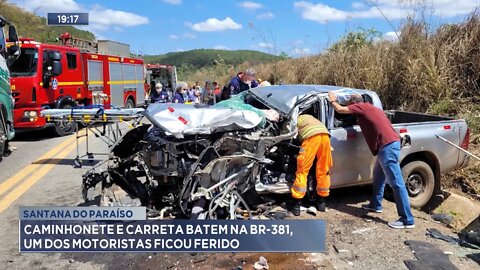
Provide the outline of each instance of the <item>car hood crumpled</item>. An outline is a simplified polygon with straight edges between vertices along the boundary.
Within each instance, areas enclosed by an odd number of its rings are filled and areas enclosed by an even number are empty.
[[[261,123],[262,119],[259,115],[252,111],[225,108],[205,107],[197,107],[187,104],[170,104],[154,103],[149,105],[144,115],[156,126],[161,128],[176,137],[183,137],[183,135],[206,134],[210,134],[220,132],[249,129],[256,127]]]

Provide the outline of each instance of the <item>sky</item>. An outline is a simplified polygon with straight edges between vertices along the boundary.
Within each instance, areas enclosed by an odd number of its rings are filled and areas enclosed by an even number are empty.
[[[48,12],[89,12],[89,26],[78,27],[93,32],[97,39],[107,39],[129,44],[132,52],[140,54],[157,54],[203,48],[236,50],[241,49],[257,50],[275,54],[284,52],[293,57],[320,53],[347,33],[362,28],[373,28],[380,31],[383,39],[395,40],[399,34],[400,26],[408,16],[420,15],[419,10],[423,10],[425,20],[434,27],[444,23],[458,23],[480,5],[480,0],[356,0],[352,1],[338,0],[315,1],[275,0],[253,1],[187,0],[9,0],[14,4],[45,18]]]

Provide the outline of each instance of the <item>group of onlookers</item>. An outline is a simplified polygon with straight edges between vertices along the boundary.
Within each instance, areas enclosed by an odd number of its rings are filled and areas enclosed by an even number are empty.
[[[150,98],[151,103],[166,103],[171,102],[175,103],[196,104],[214,104],[220,101],[229,99],[233,95],[238,94],[246,90],[260,86],[269,86],[270,84],[267,80],[260,83],[255,79],[255,74],[253,69],[247,69],[246,71],[240,72],[230,80],[231,81],[222,88],[220,86],[217,82],[205,82],[203,89],[199,84],[197,80],[194,85],[190,86],[185,82],[179,82],[176,87],[175,91],[172,93],[160,83],[155,84],[155,91],[151,91]]]

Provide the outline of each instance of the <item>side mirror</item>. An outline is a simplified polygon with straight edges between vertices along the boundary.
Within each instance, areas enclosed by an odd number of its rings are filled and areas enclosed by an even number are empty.
[[[60,61],[61,59],[62,58],[60,53],[58,52],[50,52],[49,55],[49,59],[53,61]]]
[[[7,48],[7,66],[10,67],[11,67],[18,58],[20,55],[20,49],[18,45],[15,44]]]
[[[52,74],[55,76],[57,76],[61,74],[62,73],[62,69],[61,62],[57,61],[53,61],[52,64]]]
[[[16,44],[14,44],[10,46],[7,49],[8,55],[15,56],[15,55],[19,55],[20,53],[20,49],[18,45]]]
[[[14,25],[10,25],[8,30],[9,32],[9,42],[16,42],[18,41],[18,37],[16,27]]]

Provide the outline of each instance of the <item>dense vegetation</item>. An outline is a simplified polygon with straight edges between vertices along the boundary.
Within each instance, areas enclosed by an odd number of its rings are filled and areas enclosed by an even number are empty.
[[[296,84],[318,84],[335,85],[374,90],[378,93],[387,109],[400,109],[465,118],[476,135],[480,130],[480,15],[474,13],[458,24],[443,25],[431,30],[426,22],[410,20],[403,25],[398,41],[376,41],[370,37],[376,33],[369,30],[361,30],[347,35],[320,55],[279,61],[272,64],[260,64],[254,66],[260,78],[275,78],[275,83]]]
[[[94,40],[95,38],[94,34],[88,31],[81,30],[70,26],[48,26],[46,23],[46,18],[41,17],[33,14],[5,1],[0,1],[0,14],[10,21],[16,26],[19,37],[24,37],[33,38],[38,41],[44,43],[56,43],[56,39],[64,32],[68,32],[75,37],[90,40]]]
[[[283,56],[277,56],[258,51],[246,50],[239,50],[233,51],[227,50],[205,49],[197,49],[193,50],[180,52],[172,52],[161,55],[146,55],[144,58],[146,63],[158,63],[176,65],[181,80],[194,80],[201,81],[213,79],[214,80],[216,76],[230,74],[229,70],[243,63],[247,60],[254,64],[267,63],[286,58]],[[195,76],[196,72],[200,70],[200,76]]]
[[[254,61],[254,63],[259,63],[270,62],[274,60],[280,59],[280,57],[262,52],[250,50],[240,50],[234,51],[226,50],[204,49],[196,49],[194,50],[179,52],[172,52],[161,55],[146,55],[144,58],[146,63],[158,63],[175,65],[179,67],[183,65],[193,68],[200,68],[214,65],[215,64],[220,61],[224,61],[225,64],[233,65],[237,65],[242,63],[249,59]]]

